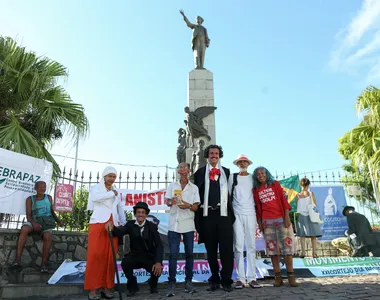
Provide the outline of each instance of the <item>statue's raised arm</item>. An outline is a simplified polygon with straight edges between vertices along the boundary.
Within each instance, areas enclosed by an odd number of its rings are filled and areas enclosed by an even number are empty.
[[[184,17],[184,20],[188,27],[192,29],[194,29],[195,25],[191,23],[185,15],[183,10],[179,10],[180,14]]]
[[[194,64],[196,69],[204,69],[204,60],[205,56],[206,48],[209,47],[210,41],[207,30],[203,25],[204,20],[201,16],[197,16],[194,24],[189,21],[185,15],[183,10],[179,10],[180,14],[183,16],[184,20],[188,27],[192,29],[192,33],[191,46],[193,51],[194,57]]]

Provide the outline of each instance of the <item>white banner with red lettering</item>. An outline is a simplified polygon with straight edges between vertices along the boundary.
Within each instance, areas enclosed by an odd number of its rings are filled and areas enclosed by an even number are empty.
[[[169,209],[167,205],[165,199],[166,189],[150,190],[149,191],[143,190],[119,189],[118,189],[122,201],[125,206],[125,210],[133,210],[133,206],[138,202],[143,202],[147,203],[151,211],[167,210]]]

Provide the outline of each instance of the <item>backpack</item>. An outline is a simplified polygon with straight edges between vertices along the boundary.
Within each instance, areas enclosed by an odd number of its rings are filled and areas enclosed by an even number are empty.
[[[233,196],[235,187],[238,183],[237,181],[237,177],[239,173],[233,173],[233,182],[231,192],[231,201],[233,201]]]

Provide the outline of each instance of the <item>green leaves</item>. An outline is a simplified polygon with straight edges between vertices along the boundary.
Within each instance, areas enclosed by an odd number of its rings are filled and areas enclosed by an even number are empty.
[[[344,158],[352,162],[349,166],[345,165],[345,169],[350,174],[348,177],[355,180],[360,180],[360,182],[365,182],[365,186],[361,187],[367,192],[365,193],[367,199],[374,201],[373,193],[368,173],[368,163],[370,163],[372,170],[380,170],[380,89],[373,86],[369,86],[360,94],[356,102],[355,107],[357,112],[362,118],[362,122],[339,139],[339,146],[338,150]],[[376,171],[374,175],[376,180],[380,179]],[[363,173],[359,175],[359,169]]]
[[[21,153],[48,160],[54,164],[54,176],[58,176],[60,170],[58,165],[50,154],[47,148],[63,137],[64,133],[72,136],[73,143],[77,140],[77,136],[85,137],[89,129],[89,123],[82,105],[73,102],[63,87],[57,84],[67,77],[67,71],[64,66],[46,57],[38,57],[34,52],[29,52],[23,47],[18,46],[16,42],[10,38],[0,37],[0,147]]]

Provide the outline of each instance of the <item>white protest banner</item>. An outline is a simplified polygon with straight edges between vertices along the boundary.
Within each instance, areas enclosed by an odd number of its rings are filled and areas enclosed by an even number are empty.
[[[169,208],[166,204],[165,196],[166,192],[166,189],[150,190],[151,191],[142,190],[118,189],[122,201],[125,206],[125,210],[132,210],[134,205],[138,202],[143,202],[147,203],[151,211],[163,210],[167,210]]]
[[[46,283],[51,284],[84,284],[84,280],[86,267],[86,261],[71,261],[66,259]],[[193,267],[193,282],[207,282],[211,274],[211,271],[208,262],[205,260],[195,260]],[[177,262],[176,277],[177,282],[185,282],[185,261],[181,260]],[[134,269],[133,275],[137,277],[137,283],[145,283],[150,279],[150,274],[143,269]],[[168,277],[168,271],[169,267],[167,259],[163,263],[163,268],[162,273],[158,280],[159,283],[166,282]],[[117,267],[121,284],[126,284],[127,280],[121,266],[121,262],[117,260]],[[258,279],[264,278],[259,268],[256,268],[256,274]],[[231,277],[234,281],[237,277],[235,266]],[[117,282],[115,275],[115,283]]]
[[[45,181],[47,185],[47,191],[49,190],[49,186],[52,176],[53,168],[52,163],[44,160],[6,150],[0,147],[0,213],[21,214],[25,214],[25,201],[28,196],[35,194],[34,186],[37,181]]]

